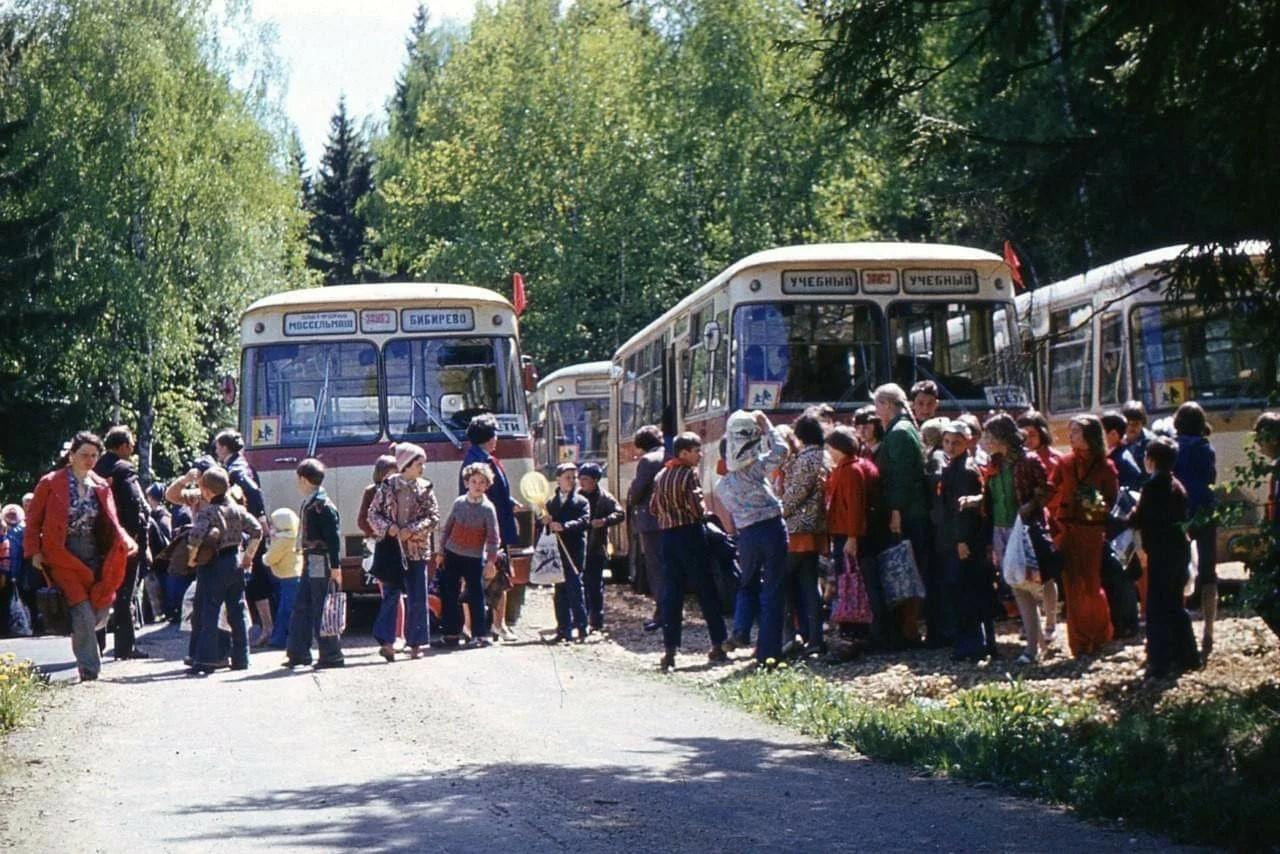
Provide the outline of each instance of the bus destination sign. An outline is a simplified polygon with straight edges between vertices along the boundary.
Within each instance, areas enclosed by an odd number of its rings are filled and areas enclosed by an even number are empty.
[[[401,313],[401,327],[404,332],[430,332],[469,331],[474,329],[474,316],[471,308],[403,309]]]
[[[904,293],[916,295],[927,295],[971,294],[979,292],[979,285],[977,271],[968,269],[903,269],[902,275]]]
[[[287,336],[315,336],[352,334],[356,332],[356,312],[352,310],[334,311],[289,313],[283,316],[283,333]]]
[[[781,289],[784,294],[857,294],[857,272],[852,270],[823,270],[801,271],[783,271]]]

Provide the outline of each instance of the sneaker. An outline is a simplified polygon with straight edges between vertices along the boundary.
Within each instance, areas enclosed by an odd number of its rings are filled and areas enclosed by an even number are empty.
[[[379,649],[379,654],[388,662],[393,662],[395,659],[395,652],[393,647],[389,644],[382,644]]]
[[[643,625],[643,631],[650,633],[657,631],[662,628],[662,624],[655,620],[647,620]]]
[[[1024,652],[1015,659],[1015,663],[1019,665],[1030,665],[1035,663],[1036,659]]]
[[[728,656],[724,648],[720,644],[712,647],[707,656],[709,662],[714,663],[722,663],[728,661]]]
[[[663,672],[668,672],[674,669],[675,665],[675,653],[670,651],[662,656],[659,663],[659,670]]]

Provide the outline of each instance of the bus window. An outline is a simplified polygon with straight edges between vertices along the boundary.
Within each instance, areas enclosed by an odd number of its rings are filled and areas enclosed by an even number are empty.
[[[730,352],[732,348],[727,340],[722,340],[719,347],[711,356],[710,377],[710,407],[712,411],[725,407],[727,402],[726,390],[728,379],[728,369]],[[723,332],[728,332],[728,310],[721,310],[716,316],[716,321]]]
[[[1232,336],[1229,319],[1225,313],[1215,312],[1206,316],[1202,308],[1188,303],[1139,306],[1130,312],[1130,335],[1137,393],[1152,411],[1172,409],[1190,399],[1204,404],[1265,398],[1273,386],[1256,345]]]
[[[395,441],[443,434],[446,427],[458,437],[477,413],[490,412],[497,416],[501,433],[516,433],[524,431],[524,418],[519,400],[523,387],[512,338],[416,338],[390,340],[384,348],[389,433]]]
[[[1092,379],[1091,332],[1092,304],[1086,303],[1075,307],[1052,312],[1050,316],[1049,343],[1050,400],[1049,407],[1051,412],[1063,412],[1083,410],[1090,408]]]
[[[703,413],[708,407],[709,373],[709,355],[704,346],[700,344],[682,353],[681,357],[685,383],[684,409],[685,415]]]
[[[738,306],[734,312],[734,356],[740,364],[736,392],[737,406],[749,409],[797,409],[823,402],[839,404],[864,401],[885,374],[881,362],[883,341],[882,326],[877,309],[869,304],[788,302]]]
[[[986,401],[988,387],[1025,387],[1025,378],[1006,348],[1009,335],[1007,311],[1000,305],[988,302],[952,303],[923,302],[894,302],[889,309],[889,327],[894,359],[893,380],[906,390],[920,380],[932,380],[938,384],[944,400],[967,404]]]
[[[626,432],[632,434],[642,426],[660,423],[662,412],[662,361],[660,353],[661,341],[644,347],[637,356],[629,357],[619,396]]]
[[[553,430],[552,439],[556,446],[556,462],[602,461],[605,456],[608,419],[608,398],[576,398],[557,401],[548,404],[548,430]]]
[[[1100,327],[1101,360],[1100,369],[1100,397],[1099,401],[1101,405],[1119,405],[1129,400],[1127,374],[1124,361],[1123,342],[1123,322],[1121,313],[1116,311],[1102,313]]]
[[[376,441],[382,431],[378,401],[376,349],[372,343],[350,341],[271,345],[245,348],[244,359],[246,421],[250,426],[253,446],[307,446],[314,429],[319,444]],[[317,430],[317,405],[321,409]]]

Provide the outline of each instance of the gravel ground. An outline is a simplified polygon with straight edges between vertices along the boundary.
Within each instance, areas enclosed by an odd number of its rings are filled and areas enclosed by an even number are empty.
[[[1019,679],[1028,687],[1050,693],[1067,702],[1090,701],[1098,704],[1104,715],[1119,714],[1128,708],[1184,700],[1192,697],[1232,691],[1242,692],[1261,685],[1280,685],[1280,642],[1259,617],[1219,616],[1215,626],[1215,650],[1203,669],[1186,673],[1177,679],[1144,681],[1145,653],[1141,637],[1113,642],[1099,655],[1083,661],[1070,658],[1064,624],[1060,623],[1049,654],[1037,665],[1019,665],[1014,661],[1023,648],[1018,620],[1008,619],[997,624],[1001,657],[995,661],[952,663],[949,649],[867,654],[845,661],[851,647],[837,639],[831,640],[831,655],[805,660],[813,671],[855,697],[872,704],[895,704],[911,698],[944,698],[954,692],[986,683]],[[660,633],[644,633],[641,625],[651,612],[651,601],[616,586],[609,588],[610,644],[600,647],[599,656],[620,668],[643,672],[655,669],[662,652]],[[706,668],[703,654],[709,647],[709,639],[696,606],[690,599],[685,606],[685,654],[679,657],[675,679],[696,684],[715,684],[751,667],[750,650],[733,651],[729,665]],[[1202,622],[1193,614],[1197,640],[1202,633]]]
[[[536,631],[551,624],[549,591],[531,591],[518,642],[384,664],[367,634],[347,637],[348,668],[321,672],[283,670],[279,653],[257,654],[249,671],[188,678],[180,662],[186,637],[167,627],[147,631],[142,643],[162,657],[107,664],[100,682],[59,688],[36,724],[6,738],[0,795],[0,851],[157,851],[500,850],[794,851],[888,849],[1102,850],[1167,848],[1161,840],[1088,825],[1043,805],[847,756],[711,700],[699,686],[728,676],[745,665],[745,651],[720,668],[707,666],[705,631],[692,626],[676,674],[664,677],[655,670],[661,640],[637,629],[648,605],[638,597],[611,587],[612,632],[582,645],[544,646]]]

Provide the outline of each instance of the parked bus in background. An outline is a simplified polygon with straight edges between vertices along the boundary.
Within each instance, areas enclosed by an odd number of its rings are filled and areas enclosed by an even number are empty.
[[[1121,408],[1130,399],[1144,403],[1150,424],[1170,416],[1184,402],[1195,401],[1204,408],[1212,433],[1220,485],[1232,479],[1236,467],[1245,463],[1245,446],[1255,420],[1277,385],[1277,364],[1265,364],[1257,344],[1234,333],[1227,309],[1205,310],[1188,297],[1173,302],[1166,286],[1165,267],[1188,248],[1175,245],[1135,255],[1017,296],[1019,321],[1029,334],[1034,355],[1035,397],[1059,443],[1065,443],[1067,423],[1073,415]],[[1240,536],[1256,526],[1262,497],[1236,490],[1222,492],[1222,501],[1240,506],[1244,525],[1219,528],[1219,563],[1239,561],[1248,548]],[[1242,249],[1260,264],[1266,246],[1251,242]]]
[[[534,439],[534,452],[538,468],[549,477],[553,477],[556,466],[565,462],[577,463],[592,462],[605,466],[610,435],[609,406],[610,361],[598,361],[568,366],[555,371],[540,381],[530,397]]]
[[[616,475],[616,495],[625,495],[635,471],[633,433],[644,424],[658,424],[668,438],[681,431],[695,431],[703,440],[702,484],[716,509],[714,472],[727,414],[737,408],[764,410],[776,424],[790,420],[810,405],[829,403],[846,422],[881,383],[896,382],[907,390],[919,380],[933,380],[939,387],[940,414],[1024,407],[1029,402],[1027,370],[1017,348],[1011,270],[997,254],[965,247],[906,243],[849,243],[778,248],[751,255],[718,274],[622,345],[613,356],[612,434],[617,438],[610,450],[609,470]]]
[[[268,508],[298,505],[295,465],[310,455],[326,463],[325,489],[338,506],[342,520],[344,589],[364,590],[360,566],[364,538],[355,525],[362,492],[371,479],[374,461],[395,441],[419,443],[428,453],[423,475],[432,482],[443,512],[457,495],[458,472],[466,447],[465,431],[473,415],[493,412],[499,424],[498,455],[513,484],[534,466],[523,387],[518,325],[512,306],[502,296],[482,288],[452,284],[388,283],[336,286],[284,292],[256,301],[241,318],[241,385],[240,420],[248,460],[259,473]],[[520,520],[522,548],[513,555],[518,576],[527,571],[533,521],[527,511]]]

